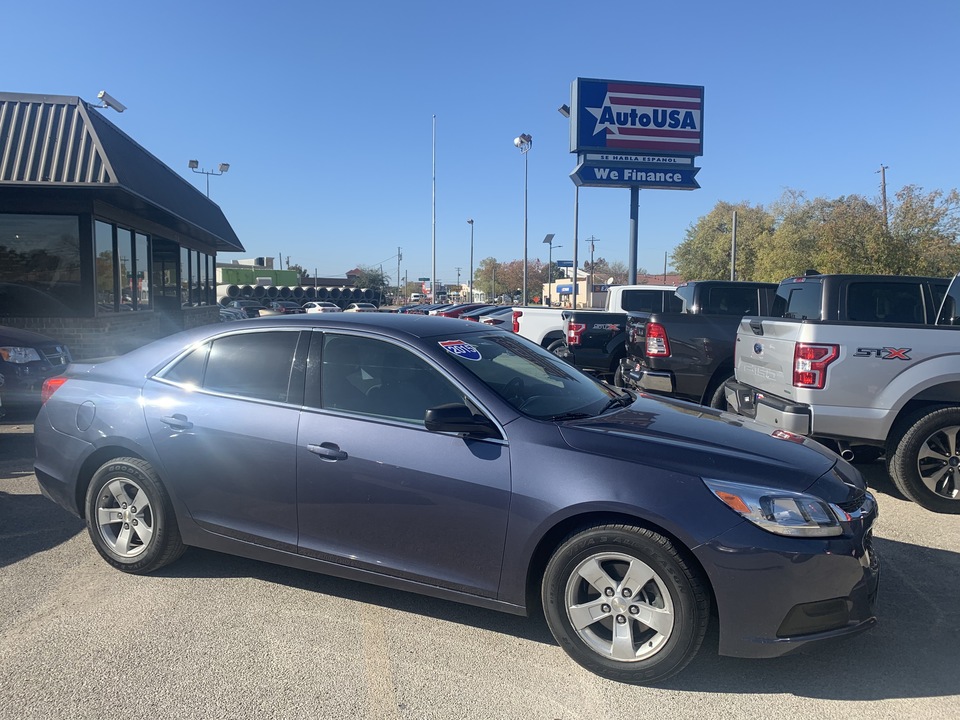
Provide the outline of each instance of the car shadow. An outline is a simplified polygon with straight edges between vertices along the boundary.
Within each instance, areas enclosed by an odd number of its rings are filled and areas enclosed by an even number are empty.
[[[52,549],[67,541],[85,529],[84,522],[63,510],[41,495],[0,492],[0,567],[8,566],[33,555]],[[0,438],[0,449],[4,446],[4,438]]]
[[[718,656],[719,632],[713,617],[702,649],[684,672],[657,686],[663,689],[690,692],[788,694],[819,699],[864,701],[949,696],[960,691],[955,669],[960,666],[960,604],[955,603],[955,588],[960,586],[960,554],[877,538],[874,545],[884,562],[877,627],[866,633],[781,658],[754,660]],[[264,581],[501,633],[536,643],[556,645],[540,614],[526,618],[370,585],[192,548],[179,562],[157,574],[171,578],[253,577]]]

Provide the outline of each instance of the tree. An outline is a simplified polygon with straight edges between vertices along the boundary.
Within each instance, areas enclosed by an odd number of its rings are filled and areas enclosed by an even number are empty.
[[[673,267],[681,276],[692,279],[724,279],[730,277],[730,260],[733,212],[737,211],[737,279],[755,280],[757,256],[764,244],[769,242],[774,226],[774,217],[761,206],[753,207],[744,202],[736,205],[720,201],[709,214],[700,218],[688,228],[684,241],[674,251],[671,258]]]
[[[960,235],[960,193],[955,189],[945,192],[939,190],[924,194],[921,187],[907,185],[896,194],[890,221],[890,244],[888,264],[904,274],[947,276],[954,274],[960,266],[960,247],[957,240]]]
[[[309,276],[308,271],[298,264],[293,264],[289,263],[289,257],[287,260],[287,270],[294,270],[297,272],[298,284],[303,285],[305,281]]]
[[[357,274],[354,280],[354,287],[374,290],[378,297],[382,298],[386,294],[386,290],[390,279],[383,272],[381,268],[359,265]]]

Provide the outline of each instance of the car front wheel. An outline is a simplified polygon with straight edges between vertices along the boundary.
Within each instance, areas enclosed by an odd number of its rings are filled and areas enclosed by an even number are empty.
[[[625,525],[606,525],[587,528],[568,537],[555,552],[545,570],[542,586],[542,601],[548,626],[561,647],[580,665],[608,679],[635,684],[647,684],[662,681],[683,669],[695,656],[703,640],[709,616],[709,596],[706,584],[668,539],[647,529]]]
[[[118,458],[102,465],[94,475],[88,488],[85,507],[88,532],[94,545],[102,557],[112,566],[125,572],[137,574],[149,573],[176,560],[185,551],[170,501],[156,473],[148,462],[135,458]]]

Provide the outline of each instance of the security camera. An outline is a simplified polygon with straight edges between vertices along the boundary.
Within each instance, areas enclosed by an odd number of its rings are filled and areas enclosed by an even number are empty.
[[[103,90],[98,93],[98,97],[103,103],[102,107],[109,107],[120,113],[124,112],[127,107],[111,96],[104,90]]]

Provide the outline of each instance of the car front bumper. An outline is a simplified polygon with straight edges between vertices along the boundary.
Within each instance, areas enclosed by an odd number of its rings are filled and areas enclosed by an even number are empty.
[[[696,555],[709,575],[720,617],[720,655],[755,658],[783,656],[804,648],[868,630],[877,624],[875,611],[880,577],[880,561],[872,546],[872,529],[877,513],[876,501],[869,493],[864,498],[862,510],[851,523],[851,534],[835,538],[794,538],[777,536],[760,529],[746,521],[696,550]]]

